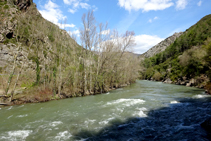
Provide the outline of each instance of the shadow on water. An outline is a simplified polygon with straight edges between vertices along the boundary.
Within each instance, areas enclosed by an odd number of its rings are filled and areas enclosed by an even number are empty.
[[[177,99],[178,103],[171,104],[167,107],[159,108],[161,109],[152,110],[148,112],[147,117],[137,118],[130,118],[123,122],[118,119],[112,120],[110,123],[111,126],[106,127],[102,129],[97,133],[93,131],[87,130],[82,131],[74,135],[74,140],[79,140],[102,141],[106,140],[111,141],[117,140],[122,141],[128,141],[151,140],[175,140],[190,141],[188,140],[195,141],[207,141],[211,140],[210,134],[203,129],[200,125],[202,123],[208,118],[211,117],[211,98],[189,99]]]

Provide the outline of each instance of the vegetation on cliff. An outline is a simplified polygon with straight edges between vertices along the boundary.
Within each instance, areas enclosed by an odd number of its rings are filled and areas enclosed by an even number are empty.
[[[169,78],[172,82],[181,84],[180,83],[183,81],[189,80],[193,78],[197,81],[190,85],[202,87],[211,79],[211,70],[210,66],[211,66],[210,62],[211,62],[210,56],[211,44],[211,15],[207,15],[194,25],[188,29],[169,46],[164,51],[142,61],[142,65],[145,69],[141,73],[142,78],[144,79],[161,80],[165,80]],[[188,81],[183,84],[185,86]]]
[[[31,102],[42,101],[58,98],[80,96],[106,92],[111,89],[127,85],[134,82],[138,76],[138,59],[129,52],[134,43],[133,37],[134,33],[128,31],[124,34],[120,35],[116,30],[111,30],[107,28],[107,25],[97,24],[92,11],[82,16],[83,27],[80,32],[81,41],[81,45],[78,45],[74,39],[68,33],[52,23],[43,19],[39,12],[37,11],[36,6],[31,0],[20,1],[6,0],[0,2],[1,19],[0,24],[0,44],[1,50],[0,81],[1,83],[0,88],[6,96],[4,97],[11,97],[11,101],[16,102],[20,100]],[[12,96],[14,93],[21,93],[17,95]],[[61,25],[65,23],[65,21],[61,21]]]

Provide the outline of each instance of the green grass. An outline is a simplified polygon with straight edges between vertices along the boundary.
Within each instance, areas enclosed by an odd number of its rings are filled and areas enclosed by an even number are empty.
[[[9,9],[9,7],[10,6],[6,5],[5,4],[4,9]]]

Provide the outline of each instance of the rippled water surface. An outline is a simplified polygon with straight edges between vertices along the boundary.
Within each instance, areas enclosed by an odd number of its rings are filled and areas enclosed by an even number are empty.
[[[206,118],[211,117],[211,104],[210,96],[204,94],[204,90],[188,87],[166,84],[162,84],[161,82],[137,81],[137,83],[127,87],[118,89],[101,95],[83,97],[54,101],[44,103],[20,105],[21,106],[1,107],[0,110],[0,141],[43,140],[55,141],[64,140],[136,140],[209,140],[206,131],[201,128],[200,125]]]

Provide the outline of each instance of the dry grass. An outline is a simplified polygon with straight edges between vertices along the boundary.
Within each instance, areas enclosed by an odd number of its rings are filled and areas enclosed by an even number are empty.
[[[49,88],[45,88],[44,90],[44,88],[40,90],[34,95],[34,98],[36,101],[43,102],[51,100],[51,99],[53,95],[53,91]]]

